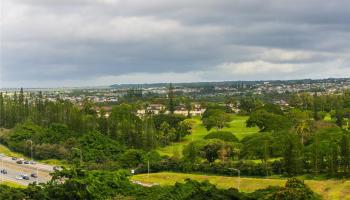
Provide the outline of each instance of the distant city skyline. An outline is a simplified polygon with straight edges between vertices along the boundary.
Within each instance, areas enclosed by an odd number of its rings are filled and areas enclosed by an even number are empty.
[[[115,84],[223,81],[248,80],[285,80],[310,78],[314,79],[327,78],[350,78],[350,22],[349,1],[341,0],[335,2],[323,0],[268,1],[214,0],[169,1],[159,0],[144,1],[138,0],[25,0],[2,0],[0,26],[1,38],[0,87],[60,87],[105,86]]]

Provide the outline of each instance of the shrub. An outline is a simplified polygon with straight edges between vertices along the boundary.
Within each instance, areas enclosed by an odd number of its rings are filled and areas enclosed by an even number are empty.
[[[203,138],[208,139],[218,139],[228,142],[238,142],[238,140],[236,136],[230,132],[228,131],[215,131],[210,133]]]
[[[320,199],[319,196],[314,193],[308,186],[304,184],[304,182],[295,178],[290,178],[286,183],[285,187],[281,189],[274,193],[274,194],[271,199],[286,200],[313,200]]]

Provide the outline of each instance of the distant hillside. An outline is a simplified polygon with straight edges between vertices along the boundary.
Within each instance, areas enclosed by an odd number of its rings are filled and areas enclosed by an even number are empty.
[[[350,78],[329,78],[327,79],[310,79],[288,80],[267,80],[245,81],[232,81],[210,82],[199,82],[177,83],[173,83],[174,88],[175,87],[179,87],[194,88],[212,86],[230,86],[242,84],[247,85],[251,85],[260,84],[268,82],[272,85],[283,84],[289,85],[290,84],[303,84],[324,83],[340,83],[346,81],[350,81]],[[124,88],[153,88],[168,87],[169,83],[152,83],[148,84],[114,84],[109,87],[121,89]]]

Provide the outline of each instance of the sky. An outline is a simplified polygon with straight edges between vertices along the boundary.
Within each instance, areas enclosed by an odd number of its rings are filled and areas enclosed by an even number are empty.
[[[345,0],[181,0],[0,0],[1,11],[0,26],[1,36],[0,87],[46,87],[79,86],[98,86],[127,83],[184,82],[240,80],[277,80],[289,79],[350,77],[350,1]]]

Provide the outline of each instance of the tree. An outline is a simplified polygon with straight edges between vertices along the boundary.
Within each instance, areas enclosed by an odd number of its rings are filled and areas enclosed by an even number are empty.
[[[250,114],[251,113],[258,109],[258,108],[262,106],[262,102],[261,101],[257,99],[252,97],[247,97],[249,98],[245,98],[241,99],[239,108],[246,113]]]
[[[0,199],[12,200],[25,199],[24,189],[15,188],[4,185],[0,185]]]
[[[157,133],[156,128],[154,123],[153,118],[149,117],[144,120],[144,141],[143,148],[145,148],[147,150],[151,150],[156,148],[157,146]]]
[[[229,114],[222,110],[216,109],[212,109],[208,111],[206,111],[207,113],[202,117],[202,121],[207,130],[211,130],[212,128],[216,128],[217,130],[221,130],[222,128],[227,127],[229,122],[231,121],[231,117]]]
[[[301,146],[299,141],[298,140],[296,135],[292,134],[289,133],[285,139],[284,144],[285,150],[284,148],[284,153],[283,157],[284,165],[286,172],[289,176],[293,176],[298,175],[301,171],[302,167]]]
[[[271,198],[271,199],[286,200],[317,200],[321,198],[313,192],[304,182],[295,178],[291,178],[287,180],[285,187],[280,189],[273,194]]]
[[[276,131],[282,130],[286,130],[290,129],[292,125],[291,120],[284,116],[268,112],[264,110],[259,110],[252,113],[247,121],[247,127],[251,127],[258,126],[261,132]]]
[[[214,131],[216,132],[211,132],[203,138],[206,139],[218,139],[228,142],[239,142],[239,141],[235,135],[230,132],[226,131]]]
[[[193,163],[194,163],[199,160],[199,156],[200,158],[204,153],[203,148],[204,150],[204,146],[208,143],[206,141],[202,140],[197,140],[195,141],[194,141],[185,146],[183,150],[183,155],[185,160],[190,162]]]
[[[139,165],[145,162],[145,157],[144,159],[145,154],[143,151],[134,149],[130,149],[126,151],[121,155],[121,156],[119,160],[122,165],[127,168],[135,168]]]
[[[160,127],[160,130],[161,134],[160,139],[162,142],[163,146],[167,145],[171,142],[175,140],[176,136],[176,132],[175,128],[172,128],[167,122],[163,122]]]
[[[210,140],[209,143],[204,146],[205,157],[209,163],[213,162],[217,159],[219,158],[219,152],[223,147],[225,145],[224,142],[223,142],[219,140]]]
[[[93,161],[98,163],[102,163],[108,161],[108,160],[112,160],[116,161],[117,160],[119,155],[123,153],[125,151],[125,147],[121,145],[117,141],[113,140],[107,136],[102,134],[98,132],[91,132],[86,134],[79,139],[79,145],[83,158],[84,161]],[[75,155],[78,156],[80,155]]]
[[[191,134],[191,125],[189,121],[184,116],[171,114],[167,115],[168,114],[160,114],[153,116],[153,118],[155,129],[159,131],[158,132],[159,137],[157,138],[163,143],[161,144],[166,145],[170,142],[176,141],[180,141],[181,139],[187,135]]]
[[[343,135],[340,141],[340,149],[341,167],[342,165],[344,175],[347,176],[349,175],[350,159],[350,143],[348,134],[343,134]]]
[[[131,106],[127,104],[122,104],[117,106],[113,107],[109,120],[110,128],[110,135],[112,138],[117,140],[129,147],[142,147],[142,137],[143,127],[141,119],[135,114],[135,112]]]

